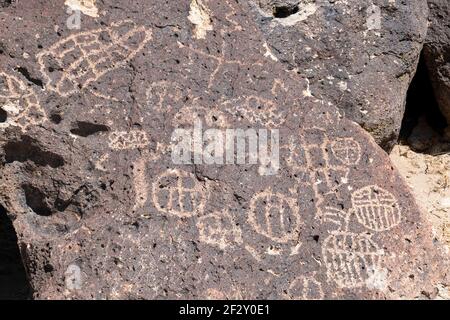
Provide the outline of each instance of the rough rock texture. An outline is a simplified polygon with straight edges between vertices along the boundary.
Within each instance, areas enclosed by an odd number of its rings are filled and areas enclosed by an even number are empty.
[[[430,75],[435,93],[435,97],[443,114],[446,118],[448,123],[450,123],[450,3],[446,0],[428,0],[430,11],[430,24],[424,49],[424,55]]]
[[[371,134],[382,148],[389,150],[397,140],[404,112],[406,92],[415,71],[426,33],[428,9],[425,0],[412,0],[408,1],[392,0],[253,0],[255,18],[263,32],[273,57],[283,63],[287,69],[294,70],[307,78],[310,84],[309,90],[302,95],[312,95],[320,99],[325,98],[330,100],[342,110],[346,117],[358,123]],[[303,98],[300,92],[297,98]]]
[[[308,92],[308,81],[296,72],[285,72],[285,66],[273,59],[256,24],[251,21],[249,3],[230,1],[116,1],[113,6],[97,1],[99,18],[83,16],[80,30],[67,30],[63,1],[34,0],[17,2],[0,12],[1,49],[0,103],[5,115],[0,128],[0,203],[7,209],[15,227],[36,299],[66,298],[238,298],[251,299],[434,298],[447,290],[449,264],[441,245],[434,241],[429,227],[405,183],[369,134],[341,115],[331,102],[299,93]],[[257,129],[259,153],[246,152],[243,163],[208,164],[210,148],[201,154],[197,142],[187,160],[194,158],[197,164],[175,164],[173,155],[189,132],[198,141],[198,130],[192,131],[194,124],[216,129],[213,137],[224,136],[225,129]],[[263,137],[267,135],[269,129],[270,151],[275,150],[279,135],[280,163],[266,161]],[[173,139],[173,133],[182,128],[188,130]],[[220,148],[211,154],[220,157]],[[256,154],[258,163],[250,163]]]

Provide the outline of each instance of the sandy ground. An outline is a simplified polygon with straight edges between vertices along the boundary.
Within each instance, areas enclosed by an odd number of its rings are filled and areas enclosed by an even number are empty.
[[[391,159],[411,188],[416,198],[419,205],[429,214],[429,218],[432,224],[436,238],[447,244],[450,249],[450,143],[446,141],[430,129],[424,120],[421,120],[413,132],[404,145],[397,145],[390,154]]]

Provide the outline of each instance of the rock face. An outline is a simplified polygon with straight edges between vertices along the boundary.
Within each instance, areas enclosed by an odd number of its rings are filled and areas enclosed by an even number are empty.
[[[0,102],[5,114],[0,137],[1,172],[0,179],[0,202],[8,211],[16,229],[35,298],[155,298],[332,299],[355,298],[433,298],[448,289],[448,257],[442,251],[408,189],[384,152],[364,130],[341,115],[333,104],[309,95],[308,81],[296,72],[288,72],[271,54],[257,25],[251,21],[249,4],[232,1],[118,1],[113,5],[97,4],[99,18],[82,15],[80,30],[68,30],[61,1],[16,2],[1,13],[2,43]]]
[[[448,123],[450,123],[450,3],[445,0],[429,0],[430,14],[430,24],[426,41],[424,48],[424,55],[434,89],[435,97],[443,115],[446,117]]]
[[[314,0],[253,0],[255,18],[264,35],[273,57],[283,63],[287,69],[293,70],[309,80],[309,90],[303,94],[299,93],[298,100],[310,94],[320,99],[328,99],[340,108],[345,116],[358,123],[371,134],[382,148],[389,150],[397,140],[405,108],[405,98],[411,79],[415,72],[427,29],[427,5],[425,0],[400,1],[396,0],[354,0],[344,1]]]

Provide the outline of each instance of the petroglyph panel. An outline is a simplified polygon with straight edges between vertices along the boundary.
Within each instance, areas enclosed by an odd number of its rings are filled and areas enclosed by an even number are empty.
[[[31,126],[36,126],[44,123],[47,119],[46,113],[41,106],[35,91],[32,87],[26,85],[23,81],[16,77],[0,71],[0,107],[6,114],[6,118],[5,122],[0,123],[0,129],[10,126],[15,126],[20,127],[22,131],[26,131]]]
[[[113,98],[91,90],[88,87],[109,72],[125,65],[141,51],[152,38],[152,31],[142,26],[136,26],[134,22],[130,20],[114,22],[111,26],[90,31],[82,32],[72,35],[58,42],[49,48],[40,52],[37,57],[41,72],[45,78],[48,89],[55,92],[64,97],[74,94],[85,88],[89,90],[94,94],[106,99]]]
[[[208,193],[206,188],[193,174],[175,169],[170,169],[156,178],[152,188],[152,194],[153,204],[157,210],[163,213],[173,215],[180,217],[186,217],[199,216],[203,213],[206,202],[208,198]]]
[[[327,276],[329,280],[334,282],[343,288],[354,288],[364,286],[366,282],[371,276],[371,270],[380,270],[382,264],[384,252],[379,248],[378,244],[373,241],[370,235],[336,231],[326,238],[322,247],[322,254],[327,270]]]
[[[298,206],[296,199],[290,197],[273,191],[269,189],[255,195],[252,199],[250,205],[250,210],[248,216],[248,222],[258,233],[278,243],[284,243],[298,239],[299,233],[299,229],[302,224]]]
[[[375,231],[384,231],[389,230],[400,224],[401,220],[401,210],[396,198],[389,192],[377,186],[369,186],[352,193],[352,204],[359,222],[369,229]]]

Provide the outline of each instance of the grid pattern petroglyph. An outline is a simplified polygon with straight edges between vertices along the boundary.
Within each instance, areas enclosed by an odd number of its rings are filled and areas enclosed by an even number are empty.
[[[359,164],[361,157],[361,148],[359,143],[352,138],[337,138],[333,140],[329,139],[323,129],[318,128],[304,130],[300,135],[299,140],[292,138],[289,142],[288,148],[289,154],[286,160],[287,165],[296,173],[300,180],[305,181],[313,188],[317,201],[316,207],[319,209],[325,204],[324,195],[336,192],[341,186],[349,183],[350,166]],[[305,135],[313,135],[320,140],[317,142],[308,141]],[[320,215],[321,211],[317,209],[317,214]]]

